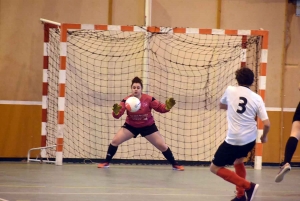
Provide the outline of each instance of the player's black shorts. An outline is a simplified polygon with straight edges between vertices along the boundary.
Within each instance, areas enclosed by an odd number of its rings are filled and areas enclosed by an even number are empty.
[[[234,161],[239,158],[246,157],[247,157],[248,153],[252,150],[256,143],[256,141],[251,142],[245,145],[239,145],[241,146],[228,144],[225,140],[219,147],[215,154],[213,159],[212,161],[214,165],[221,167],[228,165],[233,165]]]
[[[126,123],[123,123],[125,124],[121,127],[125,128],[131,132],[134,136],[135,139],[140,133],[142,137],[144,137],[158,131],[158,129],[155,124],[155,123],[149,126],[142,127],[138,128],[132,126]]]
[[[300,121],[300,101],[299,103],[294,114],[293,121],[293,122],[296,121]]]

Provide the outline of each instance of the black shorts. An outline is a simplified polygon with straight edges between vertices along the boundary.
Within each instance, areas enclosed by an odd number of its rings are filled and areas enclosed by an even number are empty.
[[[251,142],[245,145],[234,145],[228,144],[225,140],[219,147],[216,152],[212,161],[214,165],[221,167],[223,167],[227,165],[233,165],[233,164],[235,160],[243,157],[247,157],[248,153],[252,150],[256,143],[256,141]]]
[[[158,129],[155,124],[155,123],[149,126],[142,127],[138,128],[132,126],[126,123],[123,123],[125,124],[121,127],[125,128],[131,132],[134,136],[135,139],[140,133],[142,137],[144,137],[158,131]]]
[[[300,101],[299,103],[294,114],[293,121],[293,122],[296,121],[300,121]]]

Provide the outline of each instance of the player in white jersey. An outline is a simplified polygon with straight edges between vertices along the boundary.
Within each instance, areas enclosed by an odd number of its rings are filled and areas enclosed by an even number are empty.
[[[285,151],[285,155],[284,160],[281,167],[279,172],[276,176],[275,178],[275,182],[281,182],[283,179],[285,174],[291,170],[291,166],[290,164],[293,156],[298,144],[298,140],[300,139],[300,102],[299,102],[295,112],[294,114],[291,132],[290,136],[286,144]],[[300,83],[298,87],[299,91],[300,89]]]
[[[263,100],[259,95],[255,93],[249,88],[253,83],[254,79],[254,75],[251,69],[245,67],[237,70],[235,73],[237,81],[239,86],[229,86],[221,98],[220,103],[220,109],[224,109],[227,110],[227,115],[228,127],[227,136],[224,142],[219,147],[215,154],[210,167],[210,171],[227,181],[236,185],[237,193],[236,197],[231,201],[252,201],[257,189],[259,185],[246,180],[246,170],[244,164],[244,160],[255,145],[257,134],[257,123],[255,120],[257,115],[261,119],[264,125],[262,137],[261,135],[260,139],[263,144],[267,141],[267,135],[269,131],[270,124]],[[235,172],[225,168],[226,165],[234,165]]]

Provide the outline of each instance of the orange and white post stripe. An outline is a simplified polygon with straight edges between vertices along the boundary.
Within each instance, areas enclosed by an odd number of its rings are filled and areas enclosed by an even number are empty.
[[[56,165],[62,165],[63,161],[63,146],[64,126],[64,118],[65,106],[66,76],[66,71],[67,63],[66,59],[67,53],[67,30],[70,29],[80,29],[81,27],[77,25],[73,25],[63,24],[61,26],[60,48],[60,62],[58,88],[58,121],[57,119],[58,126],[56,142]]]
[[[46,131],[47,123],[47,113],[48,107],[47,103],[48,99],[48,77],[49,57],[48,51],[49,43],[49,30],[52,28],[58,28],[58,26],[53,24],[44,23],[44,36],[43,65],[43,76],[42,95],[42,117],[41,136],[41,147],[45,147],[47,146],[46,141],[47,143],[47,129]],[[42,158],[46,158],[46,149],[41,149],[41,156]]]
[[[259,91],[258,93],[262,98],[265,102],[266,82],[266,76],[268,52],[268,31],[264,31],[260,30],[258,31],[252,31],[251,34],[254,35],[259,35],[263,37],[262,44],[261,56],[260,67],[259,86]],[[261,120],[259,118],[258,123],[258,133],[256,142],[255,153],[255,159],[254,168],[257,169],[262,169],[262,162],[263,146],[261,142],[260,137],[263,133],[263,124]]]

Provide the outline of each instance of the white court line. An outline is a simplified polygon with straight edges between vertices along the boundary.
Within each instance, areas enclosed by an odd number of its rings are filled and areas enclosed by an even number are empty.
[[[0,104],[2,104],[7,105],[5,104],[12,105],[42,105],[42,102],[40,101],[20,101],[4,100],[0,100]]]
[[[8,200],[0,198],[0,201],[8,201]]]
[[[0,187],[5,187],[20,188],[44,188],[47,186],[34,186],[20,185],[12,185],[0,184]]]
[[[232,195],[225,195],[207,194],[179,194],[181,193],[173,194],[161,194],[153,193],[155,194],[147,193],[103,193],[99,192],[93,193],[67,193],[49,192],[0,192],[0,194],[7,194],[22,195],[24,194],[29,195],[132,195],[151,196],[184,196],[203,197],[232,197]]]
[[[228,195],[229,194],[222,194],[218,195],[214,194],[179,194],[181,193],[173,194],[161,194],[153,193],[155,194],[147,193],[103,193],[99,192],[95,193],[68,193],[48,192],[0,192],[0,194],[22,195],[127,195],[146,196],[177,196],[196,197],[232,197],[232,194]],[[286,197],[286,195],[275,195],[277,196],[271,195],[255,195],[255,197],[259,197],[264,198],[262,197],[269,198],[275,197],[277,198],[282,197]],[[293,197],[298,197],[298,191],[281,191],[284,192],[291,192],[295,193],[295,196],[290,196]],[[5,201],[9,201],[7,200],[2,200]]]

